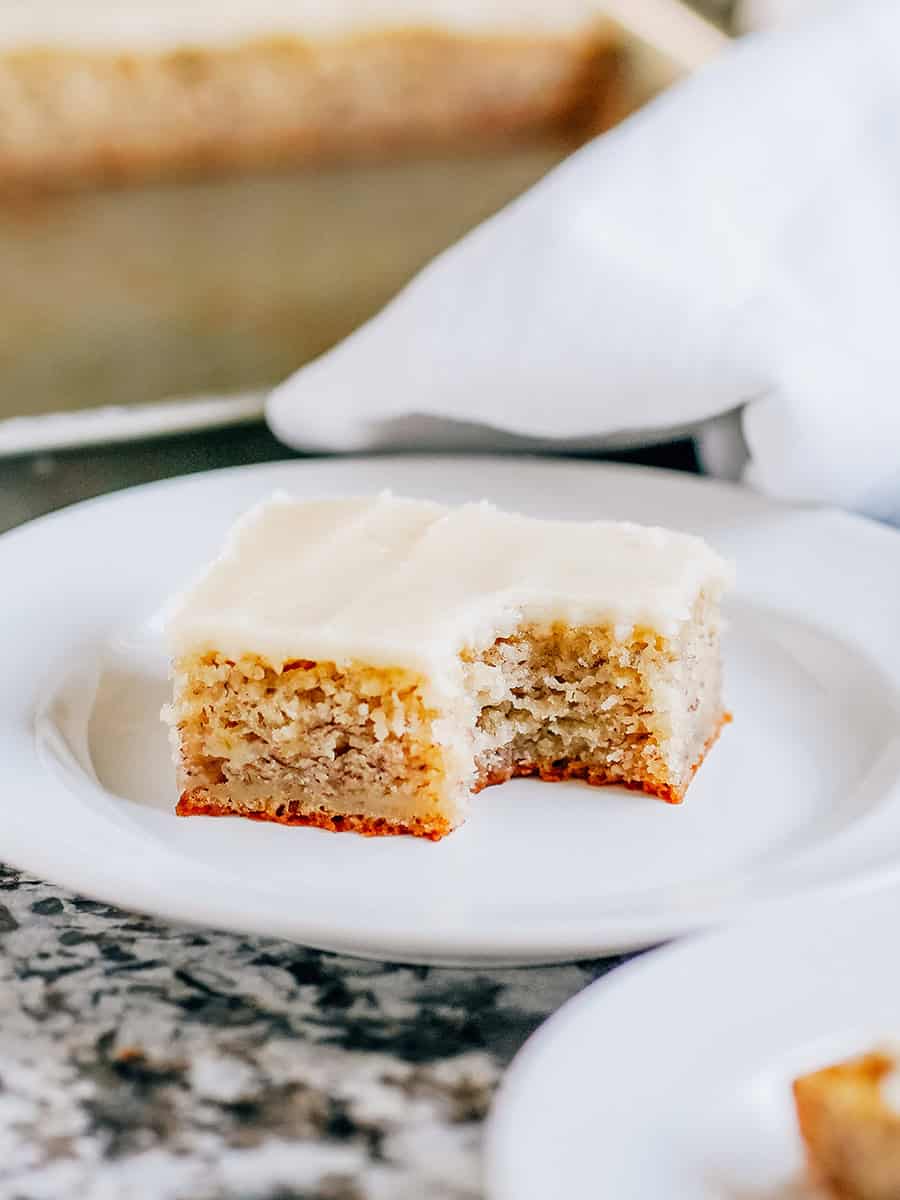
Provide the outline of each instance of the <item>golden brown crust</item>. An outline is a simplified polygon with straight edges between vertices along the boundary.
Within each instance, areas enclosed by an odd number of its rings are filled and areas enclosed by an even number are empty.
[[[811,1175],[838,1200],[895,1200],[900,1194],[900,1117],[885,1105],[880,1090],[881,1079],[894,1067],[893,1059],[879,1052],[875,1052],[799,1077],[792,1083],[796,1112]]]
[[[209,802],[203,789],[183,792],[175,809],[178,816],[238,817],[284,825],[317,827],[334,832],[354,832],[366,837],[408,835],[438,841],[452,831],[449,823],[437,817],[424,821],[415,818],[403,824],[367,816],[331,814],[321,811],[304,814],[290,814],[277,815],[266,812],[240,812],[226,806]]]
[[[611,124],[621,114],[621,51],[612,27],[603,23],[578,35],[518,36],[463,36],[428,30],[385,32],[317,42],[288,37],[251,41],[232,46],[138,53],[41,49],[0,54],[0,184],[31,189],[91,180],[120,181],[161,175],[318,163],[337,160],[372,161],[402,153],[538,133],[570,132],[580,140]],[[90,88],[72,91],[71,79],[90,82]]]
[[[682,801],[684,792],[677,794],[672,788],[660,785],[651,780],[625,780],[610,775],[589,764],[568,760],[555,761],[521,762],[499,770],[493,770],[479,778],[473,790],[476,794],[486,788],[509,781],[514,778],[538,776],[543,782],[581,781],[593,787],[618,786],[656,796],[668,803],[677,804]]]
[[[725,713],[704,747],[702,754],[692,766],[688,783],[680,790],[648,778],[641,780],[625,780],[612,776],[590,764],[575,760],[567,760],[513,763],[503,769],[493,769],[481,775],[472,790],[477,793],[488,787],[503,783],[513,778],[537,776],[547,782],[557,782],[577,780],[594,787],[619,786],[653,795],[671,804],[680,804],[683,800],[690,782],[719,736],[723,727],[732,720],[731,713]]]

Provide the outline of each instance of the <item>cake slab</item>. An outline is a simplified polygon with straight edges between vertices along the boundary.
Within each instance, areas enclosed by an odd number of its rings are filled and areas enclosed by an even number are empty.
[[[0,859],[87,895],[175,920],[287,937],[317,947],[396,960],[477,964],[553,961],[630,949],[733,919],[790,897],[880,887],[900,879],[900,536],[889,530],[844,514],[783,506],[728,485],[645,469],[546,459],[386,457],[292,462],[219,472],[133,489],[37,521],[0,539],[7,619],[0,633],[6,668],[0,691],[0,788],[7,800],[0,836]],[[662,524],[700,534],[738,565],[725,648],[726,700],[734,716],[680,808],[631,792],[520,779],[479,794],[467,825],[439,844],[404,838],[377,839],[229,820],[177,819],[174,771],[159,711],[169,692],[156,615],[167,595],[212,555],[235,515],[277,488],[302,496],[365,494],[384,489],[452,504],[484,497],[509,510],[565,519],[612,518]]]

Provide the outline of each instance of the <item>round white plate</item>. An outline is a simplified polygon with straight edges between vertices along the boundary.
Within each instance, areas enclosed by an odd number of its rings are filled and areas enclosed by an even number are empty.
[[[657,951],[606,976],[561,1008],[526,1045],[508,1072],[494,1106],[487,1137],[487,1175],[490,1200],[545,1200],[549,1197],[606,1197],[622,1200],[818,1200],[820,1193],[808,1180],[792,1102],[791,1083],[796,1076],[873,1048],[900,1031],[900,960],[896,953],[898,892],[884,891],[850,900],[790,904],[773,916]]]
[[[74,890],[167,917],[283,936],[328,949],[423,962],[527,962],[561,960],[642,946],[800,892],[873,886],[900,874],[900,767],[897,681],[900,677],[900,537],[885,528],[834,513],[786,508],[735,488],[687,476],[589,463],[524,459],[386,458],[297,462],[225,471],[134,489],[40,520],[0,539],[4,618],[0,636],[0,792],[4,800],[0,857]],[[374,839],[240,821],[175,818],[175,779],[159,710],[167,695],[165,658],[149,618],[215,552],[234,516],[278,487],[301,495],[369,493],[382,489],[451,502],[486,497],[509,509],[562,518],[626,518],[698,531],[738,562],[739,582],[726,649],[727,700],[735,716],[699,773],[683,806],[674,807],[631,792],[520,780],[481,793],[467,826],[439,844],[408,838]]]

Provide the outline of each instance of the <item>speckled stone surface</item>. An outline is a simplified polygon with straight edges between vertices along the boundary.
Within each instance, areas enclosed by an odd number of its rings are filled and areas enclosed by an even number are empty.
[[[172,927],[67,893],[0,867],[0,1197],[21,1200],[474,1200],[482,1196],[480,1150],[484,1118],[502,1071],[522,1042],[550,1012],[619,960],[522,970],[476,971],[398,966],[320,954],[281,941]]]

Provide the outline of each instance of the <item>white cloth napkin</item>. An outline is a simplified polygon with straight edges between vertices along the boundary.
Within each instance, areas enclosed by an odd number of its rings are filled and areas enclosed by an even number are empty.
[[[900,10],[897,0],[872,0],[839,8],[805,27],[749,37],[617,128],[576,153],[543,181],[430,264],[386,309],[331,352],[302,369],[272,394],[267,411],[273,432],[294,447],[347,451],[414,445],[446,447],[564,447],[632,444],[695,429],[708,468],[784,498],[833,502],[884,518],[900,517]]]

